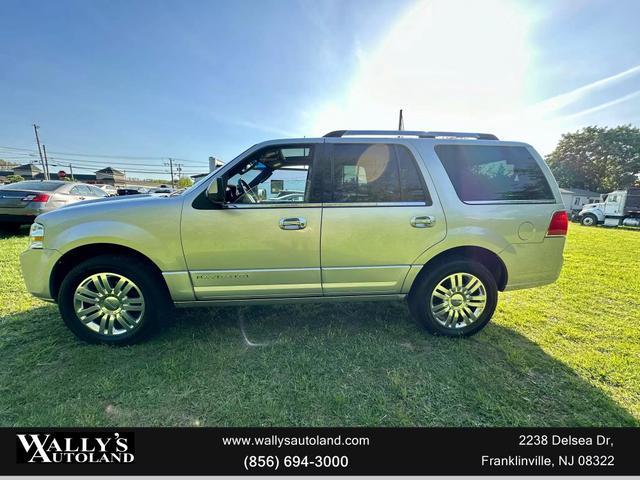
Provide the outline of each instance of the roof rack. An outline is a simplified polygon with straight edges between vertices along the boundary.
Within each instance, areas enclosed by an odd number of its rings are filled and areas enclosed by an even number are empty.
[[[336,137],[338,138],[346,136],[416,136],[420,138],[472,138],[480,140],[498,140],[496,135],[485,133],[460,132],[428,131],[390,130],[337,130],[328,133],[323,137]]]

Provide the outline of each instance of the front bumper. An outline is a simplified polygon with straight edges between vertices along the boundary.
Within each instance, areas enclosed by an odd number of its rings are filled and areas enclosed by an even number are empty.
[[[61,256],[59,251],[51,249],[28,249],[20,255],[20,259],[22,274],[28,291],[37,298],[48,301],[54,301],[50,292],[50,277],[54,266]]]

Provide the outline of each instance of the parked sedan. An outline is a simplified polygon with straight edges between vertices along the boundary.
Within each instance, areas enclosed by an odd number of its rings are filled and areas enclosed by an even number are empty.
[[[56,209],[65,205],[81,201],[106,197],[107,193],[94,186],[80,183],[49,180],[51,181],[24,181],[0,186],[0,227],[5,229],[16,228],[24,224],[31,224],[37,215]]]

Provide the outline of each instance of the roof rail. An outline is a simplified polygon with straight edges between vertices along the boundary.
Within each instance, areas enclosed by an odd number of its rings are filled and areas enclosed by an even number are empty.
[[[421,131],[397,130],[338,130],[327,133],[324,137],[329,137],[360,136],[416,136],[420,138],[474,138],[480,140],[499,140],[495,135],[486,133],[461,132]]]

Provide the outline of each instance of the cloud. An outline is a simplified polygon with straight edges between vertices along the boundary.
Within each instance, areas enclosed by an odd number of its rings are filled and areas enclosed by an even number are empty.
[[[640,90],[637,90],[628,94],[615,99],[595,106],[566,116],[563,118],[573,118],[582,117],[604,110],[616,105],[623,104],[635,98],[640,96]]]
[[[610,76],[579,87],[569,92],[552,97],[537,104],[535,108],[541,112],[546,112],[550,113],[561,109],[584,99],[594,92],[606,89],[616,85],[622,81],[640,74],[640,64],[626,70]],[[614,102],[607,102],[611,105],[617,104]]]
[[[640,75],[640,64],[622,71],[536,103],[529,100],[539,81],[536,49],[540,46],[531,43],[533,29],[541,19],[538,11],[525,9],[523,4],[498,0],[476,2],[434,0],[417,2],[409,8],[375,45],[357,45],[359,63],[356,73],[343,88],[308,110],[314,113],[303,117],[303,131],[319,135],[335,129],[396,129],[399,108],[404,108],[405,128],[417,130],[442,130],[488,132],[496,133],[500,138],[527,141],[543,153],[550,153],[561,134],[607,118],[619,123],[628,122],[630,113],[616,117],[617,109],[638,97],[638,92],[624,94],[625,83]],[[571,69],[571,58],[566,65]]]

